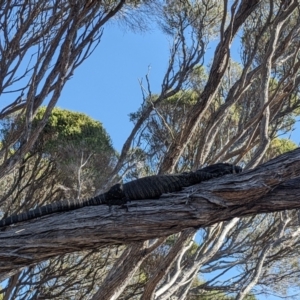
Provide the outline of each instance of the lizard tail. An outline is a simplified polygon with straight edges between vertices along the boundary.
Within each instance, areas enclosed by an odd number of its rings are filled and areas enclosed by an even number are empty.
[[[29,220],[41,217],[50,214],[64,211],[68,211],[80,208],[85,206],[89,206],[103,204],[105,203],[105,194],[102,194],[95,197],[88,199],[89,200],[83,199],[77,199],[67,200],[67,199],[60,201],[55,202],[24,212],[19,214],[15,214],[1,220],[0,221],[0,227],[6,226],[20,222]]]

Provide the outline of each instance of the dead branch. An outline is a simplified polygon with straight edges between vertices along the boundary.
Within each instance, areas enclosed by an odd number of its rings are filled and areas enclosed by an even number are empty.
[[[164,237],[191,227],[196,228],[208,226],[218,222],[238,217],[246,216],[289,209],[299,208],[300,184],[300,148],[282,155],[250,171],[236,175],[229,175],[194,186],[173,195],[153,200],[133,201],[128,204],[128,210],[115,206],[111,207],[105,206],[87,207],[69,212],[51,215],[38,219],[8,227],[0,233],[0,278],[4,278],[23,267],[28,266],[57,255],[112,245],[125,244],[143,241],[160,237]]]

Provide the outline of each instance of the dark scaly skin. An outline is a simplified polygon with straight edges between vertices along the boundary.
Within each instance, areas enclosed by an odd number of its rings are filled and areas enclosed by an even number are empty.
[[[123,205],[129,200],[133,200],[152,199],[160,197],[164,193],[168,193],[180,191],[182,188],[197,184],[203,181],[228,174],[237,173],[241,172],[242,168],[228,164],[219,163],[198,170],[193,172],[171,175],[157,175],[144,177],[124,184],[117,184],[111,187],[108,192],[89,199],[64,200],[45,205],[26,212],[8,217],[0,221],[0,227],[7,226],[19,222],[41,217],[52,213],[69,211],[86,206],[92,206],[105,204],[108,205]]]

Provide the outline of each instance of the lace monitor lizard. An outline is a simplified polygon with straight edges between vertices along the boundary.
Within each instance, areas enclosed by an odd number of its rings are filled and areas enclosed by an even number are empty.
[[[27,211],[23,213],[12,215],[4,219],[0,220],[0,227],[7,226],[19,222],[41,217],[52,213],[69,211],[86,206],[92,206],[105,204],[108,205],[121,205],[126,204],[127,200],[152,199],[160,197],[163,193],[167,193],[179,191],[184,187],[194,185],[203,181],[228,174],[239,173],[243,170],[241,167],[223,163],[220,163],[205,167],[194,172],[189,172],[171,175],[157,175],[144,177],[124,184],[117,184],[113,186],[105,193],[101,194],[89,199],[85,199],[65,200],[59,201]]]

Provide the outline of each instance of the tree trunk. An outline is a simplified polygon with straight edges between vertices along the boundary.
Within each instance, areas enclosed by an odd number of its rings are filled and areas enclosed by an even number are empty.
[[[128,210],[117,206],[110,207],[103,205],[92,207],[87,207],[64,213],[57,213],[4,228],[0,235],[0,278],[3,279],[23,267],[28,266],[55,256],[82,250],[112,245],[125,244],[143,241],[160,237],[165,237],[191,227],[196,228],[203,227],[232,218],[296,208],[300,208],[300,147],[295,150],[284,154],[252,170],[236,175],[229,175],[190,187],[181,192],[168,195],[157,199],[132,201],[128,203]]]

